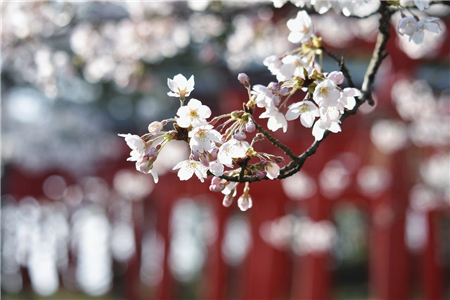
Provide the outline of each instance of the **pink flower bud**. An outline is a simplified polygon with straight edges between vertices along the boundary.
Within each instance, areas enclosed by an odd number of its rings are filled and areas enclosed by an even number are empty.
[[[277,164],[282,163],[286,160],[282,157],[280,156],[279,156],[275,158],[275,161]]]
[[[163,126],[161,122],[157,121],[153,121],[155,122],[150,123],[148,127],[148,131],[153,135],[157,135],[161,130]]]
[[[257,176],[257,177],[262,179],[263,178],[266,176],[266,172],[264,171],[258,171],[254,172],[254,175]]]
[[[210,153],[210,161],[212,161],[217,160],[218,152],[219,152],[219,148],[215,148],[211,150]]]
[[[238,207],[242,210],[240,211],[245,211],[252,207],[252,199],[248,192],[244,192],[244,194],[239,197],[238,202]]]
[[[256,130],[256,126],[255,126],[254,122],[251,122],[251,121],[247,123],[246,122],[245,129],[248,133],[251,133],[255,131]]]
[[[244,141],[246,137],[245,133],[241,132],[237,132],[234,136],[234,140],[235,139],[239,141]]]
[[[332,81],[337,85],[342,84],[344,81],[344,76],[342,72],[338,71],[334,71],[330,73],[327,78]]]
[[[265,138],[264,134],[260,133],[257,133],[254,139],[256,140],[254,141],[261,141],[265,139]]]
[[[231,194],[227,195],[226,195],[223,200],[223,203],[222,203],[224,207],[230,207],[234,199],[231,195]]]
[[[222,179],[218,177],[214,176],[211,180],[211,185],[217,185],[221,183]]]
[[[249,78],[247,74],[243,73],[239,73],[238,76],[238,78],[239,82],[247,87],[249,86]]]
[[[290,93],[290,89],[286,87],[284,87],[280,89],[279,94],[282,96],[286,96]]]

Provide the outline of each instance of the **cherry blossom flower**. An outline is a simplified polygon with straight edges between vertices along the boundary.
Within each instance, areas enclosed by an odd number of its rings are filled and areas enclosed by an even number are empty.
[[[276,75],[279,71],[279,69],[282,65],[281,59],[277,56],[276,55],[273,55],[266,57],[263,62],[264,65],[268,67],[269,71],[274,75]]]
[[[218,161],[222,164],[232,168],[233,164],[233,158],[241,158],[245,157],[247,151],[250,146],[249,146],[248,142],[244,141],[240,141],[232,138],[227,142],[222,145],[219,149],[218,156]]]
[[[275,132],[276,131],[281,128],[283,128],[283,132],[286,132],[288,126],[287,121],[284,115],[275,107],[266,107],[266,111],[260,115],[260,118],[268,118],[268,125],[267,125],[270,130]]]
[[[206,167],[198,161],[192,160],[186,160],[178,163],[173,169],[174,170],[180,169],[179,170],[177,174],[180,180],[186,180],[190,179],[193,175],[194,173],[203,184],[205,177],[206,179],[207,175],[208,168]]]
[[[303,43],[307,42],[310,38],[314,30],[313,25],[311,19],[306,11],[299,11],[295,19],[291,19],[287,21],[287,26],[291,32],[288,37],[288,40],[292,43]]]
[[[301,57],[297,55],[287,55],[281,60],[282,64],[275,75],[277,76],[277,81],[284,81],[290,79],[294,77],[299,77],[305,80],[304,69],[310,70],[309,65],[307,60],[305,57]]]
[[[317,85],[313,94],[313,98],[318,105],[321,106],[335,105],[337,101],[340,97],[340,92],[334,82],[329,79],[326,79]]]
[[[251,94],[255,96],[256,105],[259,107],[266,107],[270,106],[277,105],[279,104],[280,100],[278,96],[273,94],[271,90],[267,87],[262,85],[254,85]]]
[[[330,120],[324,119],[320,118],[322,119],[317,120],[313,127],[312,133],[316,140],[321,140],[326,130],[328,130],[334,133],[340,132],[341,128],[339,124],[339,120]]]
[[[211,111],[209,107],[203,104],[199,100],[195,99],[191,99],[186,106],[182,106],[178,109],[177,114],[180,118],[177,118],[177,123],[180,127],[187,128],[192,125],[194,126],[206,123],[206,118],[209,118],[211,115]]]
[[[409,36],[409,41],[413,40],[417,44],[422,44],[424,37],[424,31],[426,30],[433,33],[440,33],[441,29],[437,21],[441,19],[434,17],[429,17],[419,21],[412,17],[404,17],[399,21],[398,26],[398,31],[401,36],[405,35]]]
[[[343,93],[342,91],[341,96],[338,101],[341,104],[347,109],[349,110],[353,109],[356,104],[356,100],[355,97],[359,97],[362,95],[360,91],[358,89],[354,88],[344,88]]]
[[[412,5],[412,2],[420,11],[427,10],[429,7],[429,0],[413,0],[415,1],[409,0],[400,0],[400,5],[404,6],[405,7]]]
[[[315,118],[320,116],[318,108],[310,101],[305,100],[300,102],[294,103],[290,105],[286,114],[286,120],[290,121],[300,117],[301,124],[307,128],[309,128],[313,125]]]
[[[141,160],[145,153],[145,150],[146,146],[144,141],[137,135],[132,135],[129,133],[127,134],[118,134],[118,136],[123,137],[124,137],[127,144],[132,150],[130,153],[130,157],[126,160],[129,161],[137,161]]]
[[[214,127],[211,125],[203,125],[193,128],[189,133],[190,140],[189,144],[192,150],[193,151],[197,151],[201,153],[205,151],[208,151],[216,147],[216,143],[220,143],[222,138],[221,134],[215,130],[211,129]]]
[[[168,78],[167,83],[171,91],[172,92],[168,92],[168,96],[174,97],[178,97],[183,100],[193,91],[195,82],[194,83],[194,78],[193,74],[188,81],[183,75],[179,74],[172,79]]]

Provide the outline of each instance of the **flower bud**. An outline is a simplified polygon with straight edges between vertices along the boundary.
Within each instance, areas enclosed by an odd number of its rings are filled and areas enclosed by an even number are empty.
[[[248,133],[251,133],[255,131],[256,130],[256,126],[255,126],[254,122],[251,121],[247,123],[246,122],[245,129]]]
[[[255,136],[255,141],[261,141],[265,139],[265,138],[264,134],[260,133],[257,133]]]
[[[286,160],[282,157],[280,156],[279,156],[275,158],[275,161],[277,164],[282,163]]]
[[[237,132],[234,136],[234,140],[235,139],[239,141],[244,141],[246,137],[245,133],[241,132]]]
[[[246,192],[245,190],[244,194],[239,197],[238,202],[238,207],[242,210],[240,211],[245,211],[252,207],[252,199],[247,190]]]
[[[264,166],[268,165],[269,162],[266,160],[261,160],[259,163],[259,165]]]
[[[209,186],[209,190],[212,192],[221,192],[223,190],[224,186],[223,184],[219,184],[217,185],[211,185]]]
[[[218,177],[214,176],[211,180],[211,185],[217,185],[221,183],[222,179]]]
[[[259,170],[255,172],[254,171],[254,175],[261,179],[265,177],[266,176],[266,172],[265,171],[261,171]]]
[[[344,76],[342,72],[338,71],[333,71],[326,77],[337,85],[342,84],[344,81]]]
[[[161,130],[163,126],[161,122],[157,121],[153,121],[155,122],[150,123],[148,127],[148,131],[153,135],[157,135]]]
[[[247,87],[249,87],[249,78],[247,74],[243,73],[239,73],[238,76],[238,78],[239,82]]]
[[[218,152],[219,152],[219,148],[215,148],[211,150],[209,154],[210,154],[210,161],[212,161],[217,160]]]
[[[290,89],[286,87],[284,87],[280,89],[279,94],[279,95],[283,96],[287,96],[290,92]]]
[[[234,198],[231,194],[227,194],[229,195],[225,195],[225,197],[223,199],[223,203],[222,203],[224,207],[230,207],[233,202]]]

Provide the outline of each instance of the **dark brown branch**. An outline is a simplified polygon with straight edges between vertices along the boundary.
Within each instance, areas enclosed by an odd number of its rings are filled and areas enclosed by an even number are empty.
[[[254,120],[254,118],[253,117],[253,121],[258,131],[262,133],[273,145],[279,148],[287,155],[293,160],[297,160],[298,158],[291,150],[290,148],[283,144],[277,139],[275,138],[267,131]]]

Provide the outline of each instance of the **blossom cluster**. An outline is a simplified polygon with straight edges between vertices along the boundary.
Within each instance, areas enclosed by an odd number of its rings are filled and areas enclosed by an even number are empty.
[[[316,140],[321,140],[326,130],[340,132],[340,118],[346,109],[353,109],[356,103],[355,97],[362,95],[356,88],[343,88],[339,87],[344,81],[344,75],[340,72],[323,73],[316,61],[316,55],[320,52],[321,40],[315,36],[312,22],[306,11],[300,11],[296,18],[288,21],[288,27],[291,31],[288,40],[294,43],[302,43],[302,47],[291,53],[280,57],[274,55],[266,58],[264,63],[277,78],[277,82],[272,82],[267,86],[259,84],[252,86],[249,77],[243,73],[239,74],[238,79],[247,89],[249,97],[248,102],[244,104],[244,110],[236,111],[210,119],[212,113],[210,108],[197,99],[193,98],[188,99],[195,86],[193,75],[188,79],[180,74],[167,81],[169,89],[168,96],[179,98],[181,104],[174,118],[150,123],[148,128],[149,132],[141,137],[133,134],[122,135],[132,151],[128,160],[135,162],[137,171],[152,174],[156,183],[159,177],[153,166],[154,162],[165,145],[172,140],[182,140],[188,143],[190,148],[189,158],[176,164],[173,170],[178,170],[179,180],[189,180],[194,174],[203,183],[209,174],[214,176],[211,182],[210,191],[224,193],[223,206],[230,206],[236,196],[239,183],[227,181],[223,176],[254,176],[260,178],[277,179],[280,173],[280,165],[285,159],[268,153],[259,152],[255,148],[255,143],[265,138],[255,119],[257,109],[265,109],[258,118],[268,120],[267,126],[269,130],[276,131],[282,128],[285,133],[288,127],[288,122],[299,118],[302,125],[307,128],[312,128],[312,133]],[[241,195],[237,201],[240,209],[244,211],[253,206],[248,181]],[[307,93],[301,101],[290,101],[298,90]],[[163,127],[173,121],[173,130],[165,131]]]
[[[258,119],[267,119],[267,128],[274,133],[280,129],[285,133],[288,129],[288,122],[298,119],[305,128],[310,128],[316,142],[322,140],[326,131],[336,133],[341,131],[340,123],[345,112],[357,108],[357,103],[362,95],[361,91],[353,87],[343,87],[345,76],[341,71],[324,72],[320,63],[323,53],[322,39],[314,34],[314,23],[306,11],[299,11],[295,18],[286,21],[290,33],[287,40],[294,44],[300,44],[299,47],[281,56],[271,55],[264,60],[264,64],[277,80],[266,85],[256,84],[252,86],[249,77],[243,73],[239,74],[237,79],[248,91],[248,101],[243,105],[243,109],[211,118],[212,110],[197,99],[189,97],[194,89],[194,76],[187,78],[180,74],[167,81],[169,89],[168,96],[180,98],[180,106],[174,118],[152,122],[148,127],[149,132],[141,137],[129,134],[123,136],[132,150],[128,160],[136,162],[136,169],[144,173],[151,173],[156,183],[159,177],[153,167],[154,162],[165,145],[172,140],[186,141],[190,148],[190,156],[185,160],[177,163],[173,169],[178,171],[179,180],[188,180],[195,175],[202,183],[209,175],[213,176],[209,189],[224,194],[223,206],[229,207],[237,195],[240,182],[246,182],[243,192],[236,202],[243,212],[252,207],[253,201],[250,195],[249,180],[242,180],[245,176],[256,180],[267,179],[278,179],[281,172],[280,164],[284,162],[283,157],[278,157],[272,154],[260,152],[254,144],[266,138],[275,146],[282,148],[275,138],[257,122],[258,110],[263,110]],[[399,33],[407,35],[418,44],[423,38],[423,31],[439,32],[439,26],[434,18],[428,18],[420,22],[414,19],[400,20]],[[164,127],[169,123],[173,123],[173,129],[165,131]],[[422,1],[418,1],[418,8],[426,8]],[[319,1],[323,4],[329,1]]]

